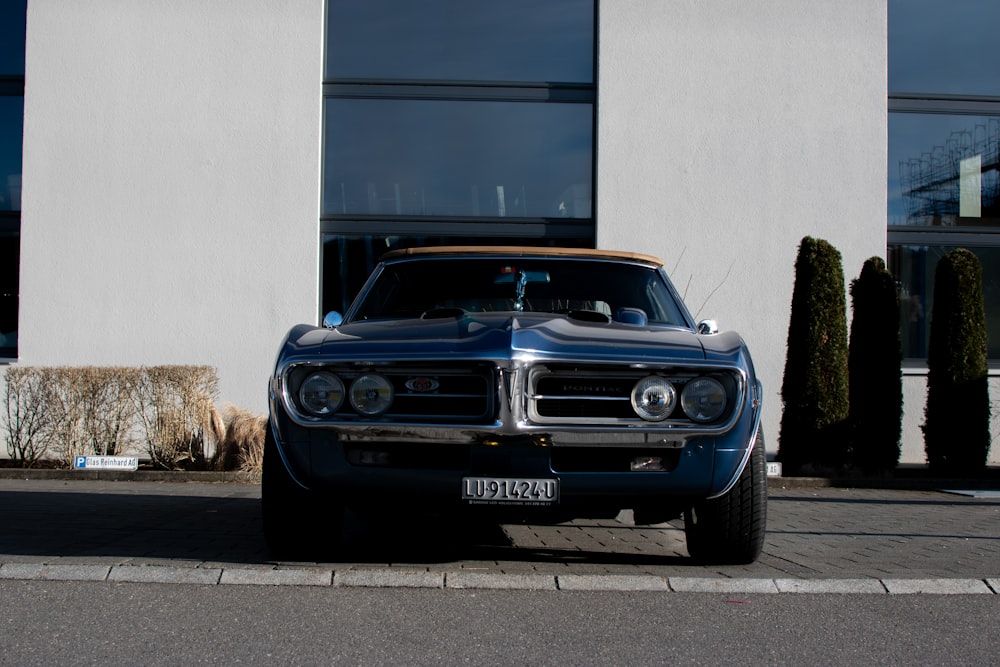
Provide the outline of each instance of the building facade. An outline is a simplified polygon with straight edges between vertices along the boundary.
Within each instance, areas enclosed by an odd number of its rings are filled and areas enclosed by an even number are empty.
[[[841,251],[848,281],[876,254],[906,270],[905,288],[926,298],[935,252],[971,236],[942,237],[973,219],[974,207],[909,215],[923,187],[919,167],[908,171],[904,197],[896,163],[915,157],[893,133],[921,117],[982,116],[988,130],[1000,88],[995,82],[958,100],[947,88],[893,90],[892,48],[894,19],[911,11],[892,0],[805,4],[796,0],[709,1],[687,0],[512,0],[508,2],[369,0],[128,0],[29,0],[9,10],[24,17],[23,53],[1,56],[0,121],[7,199],[0,198],[0,238],[5,279],[2,352],[11,363],[30,365],[208,364],[219,369],[221,401],[262,413],[266,406],[266,383],[279,339],[296,322],[318,323],[326,310],[342,309],[381,251],[402,245],[456,242],[597,246],[660,255],[697,318],[713,318],[745,335],[766,388],[765,427],[772,451],[777,445],[781,385],[796,251],[803,236],[825,238]],[[909,337],[903,462],[923,462],[920,320]],[[991,160],[976,138],[955,187],[970,185],[979,162],[982,219],[991,216]],[[988,255],[988,225],[977,222],[973,236]],[[927,148],[950,141],[950,125],[934,136]]]

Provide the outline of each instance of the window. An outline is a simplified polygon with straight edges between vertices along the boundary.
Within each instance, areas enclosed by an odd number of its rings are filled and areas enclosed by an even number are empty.
[[[324,86],[321,230],[323,237],[322,311],[343,311],[384,249],[409,245],[476,244],[593,245],[594,47],[595,6],[593,0],[513,0],[502,3],[486,0],[328,0]]]
[[[24,90],[26,1],[0,2],[0,358],[8,359],[17,357],[19,289],[19,256]]]
[[[995,67],[992,28],[1000,18],[1000,6],[990,0],[889,0],[888,140],[888,264],[900,287],[905,357],[912,360],[926,359],[933,294],[933,280],[937,261],[952,248],[965,247],[977,254],[983,265],[988,330],[1000,333],[1000,71]],[[1000,361],[1000,334],[990,339],[989,358]]]

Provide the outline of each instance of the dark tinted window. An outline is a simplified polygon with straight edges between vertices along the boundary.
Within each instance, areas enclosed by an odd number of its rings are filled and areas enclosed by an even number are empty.
[[[0,96],[0,211],[15,211],[20,210],[23,122],[23,96]]]
[[[325,215],[351,215],[492,218],[516,217],[591,218],[592,110],[590,105],[501,102],[329,99],[326,106],[326,166],[323,211]]]
[[[3,0],[0,4],[0,76],[7,75],[18,75],[23,76],[25,69],[25,48],[26,0]]]
[[[992,0],[889,0],[888,29],[888,84],[890,93],[932,93],[937,94],[1000,95],[1000,70],[996,63],[997,30],[1000,23],[1000,4]]]
[[[593,55],[594,13],[592,0],[380,0],[330,0],[327,15],[327,53],[325,75],[327,79],[396,79],[471,81],[564,82],[593,83]]]

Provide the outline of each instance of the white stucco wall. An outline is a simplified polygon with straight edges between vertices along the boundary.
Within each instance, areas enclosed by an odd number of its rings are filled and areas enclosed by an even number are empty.
[[[281,337],[293,322],[316,322],[318,309],[319,183],[323,13],[323,0],[94,0],[83,3],[31,0],[28,5],[22,210],[19,363],[27,365],[108,365],[207,364],[219,368],[221,401],[263,413],[266,408],[266,380]]]
[[[826,239],[842,252],[846,282],[857,276],[866,258],[886,255],[886,1],[862,0],[828,3],[775,0],[736,3],[723,0],[602,0],[600,7],[597,205],[599,247],[641,250],[661,257],[696,317],[717,319],[721,328],[741,331],[748,343],[765,386],[765,428],[769,450],[776,450],[782,404],[780,397],[796,252],[804,235]]]

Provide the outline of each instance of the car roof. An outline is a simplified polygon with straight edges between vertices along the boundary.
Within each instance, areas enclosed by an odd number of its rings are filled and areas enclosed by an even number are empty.
[[[582,248],[567,248],[516,246],[436,246],[438,247],[405,248],[389,251],[380,258],[384,261],[405,257],[470,256],[562,257],[634,261],[650,264],[658,267],[663,266],[663,261],[652,255],[623,251]]]

